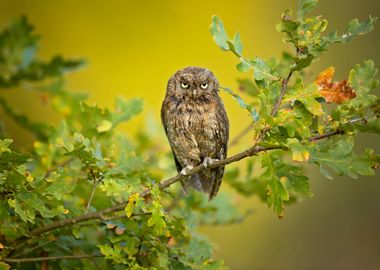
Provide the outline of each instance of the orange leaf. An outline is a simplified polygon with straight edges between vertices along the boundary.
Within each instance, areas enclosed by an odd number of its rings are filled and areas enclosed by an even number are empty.
[[[320,95],[329,103],[337,103],[339,104],[356,97],[356,93],[350,86],[347,80],[343,80],[338,82],[331,82],[335,72],[335,67],[329,67],[318,75],[314,83],[317,85]]]

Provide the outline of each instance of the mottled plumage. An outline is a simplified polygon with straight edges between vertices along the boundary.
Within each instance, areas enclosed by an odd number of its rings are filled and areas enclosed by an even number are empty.
[[[213,73],[208,70],[203,68],[190,66],[178,71],[169,79],[166,92],[166,95],[161,108],[161,116],[165,131],[172,149],[177,170],[180,172],[187,167],[194,167],[204,162],[206,158],[217,159],[225,159],[227,154],[227,146],[229,134],[229,124],[226,112],[222,101],[218,94],[219,90],[219,84]],[[222,179],[224,171],[224,167],[219,167],[214,169],[207,169],[203,170],[199,173],[192,175],[182,182],[185,192],[190,185],[197,190],[210,194],[208,195],[211,200],[218,192]]]

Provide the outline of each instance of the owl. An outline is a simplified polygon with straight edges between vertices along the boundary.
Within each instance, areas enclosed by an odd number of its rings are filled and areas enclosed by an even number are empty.
[[[176,72],[168,81],[165,98],[162,105],[161,112],[161,116],[164,129],[173,153],[176,167],[178,172],[185,176],[182,185],[186,194],[189,187],[208,194],[210,200],[216,196],[221,184],[224,171],[224,166],[212,169],[208,167],[216,160],[225,159],[227,154],[227,146],[229,135],[229,121],[222,101],[219,95],[219,82],[210,70],[199,67],[190,66]],[[201,164],[206,168],[198,173],[186,177],[189,170]]]

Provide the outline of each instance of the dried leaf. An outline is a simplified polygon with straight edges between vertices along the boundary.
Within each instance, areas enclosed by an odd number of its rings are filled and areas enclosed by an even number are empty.
[[[334,75],[335,71],[335,67],[329,67],[318,75],[314,83],[318,86],[318,90],[321,96],[329,103],[337,103],[339,104],[352,99],[356,97],[356,93],[351,87],[346,79],[338,82],[333,82],[332,79]]]

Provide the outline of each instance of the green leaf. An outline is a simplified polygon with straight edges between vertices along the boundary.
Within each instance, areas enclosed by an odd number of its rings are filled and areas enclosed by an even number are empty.
[[[243,45],[240,39],[240,35],[239,32],[236,32],[232,40],[230,39],[225,31],[223,24],[223,23],[220,19],[220,18],[214,15],[212,18],[212,23],[210,26],[210,32],[215,42],[218,46],[221,49],[225,51],[229,51],[233,52],[236,56],[240,57],[242,53],[243,47]]]
[[[283,217],[284,213],[284,201],[288,201],[289,199],[289,195],[283,185],[278,178],[273,177],[268,181],[267,188],[268,189],[267,194],[268,195],[267,202],[269,207],[273,207],[273,208],[275,212],[279,217]]]
[[[274,164],[270,155],[267,154],[263,156],[262,163],[263,168],[265,168],[265,172],[260,176],[260,180],[266,181],[267,185],[267,202],[269,207],[273,207],[274,210],[279,217],[282,217],[284,213],[284,207],[283,202],[289,200],[289,195],[285,188],[281,182],[277,174],[276,168]]]
[[[122,251],[123,251],[121,247],[117,245],[113,248],[107,245],[98,245],[98,249],[99,248],[101,253],[108,259],[113,261],[114,263],[119,264],[127,264],[127,260],[124,255]]]
[[[212,15],[212,23],[210,26],[210,31],[216,44],[218,45],[220,49],[227,51],[229,50],[229,45],[227,44],[228,38],[228,37],[224,29],[223,23],[220,19],[219,17],[214,15],[213,17]]]
[[[261,59],[257,57],[253,59],[250,64],[253,67],[254,71],[254,79],[258,81],[264,80],[277,80],[280,79],[272,74],[271,73],[270,69],[264,61],[264,60]],[[246,63],[247,63],[249,64],[250,63],[246,61]]]
[[[281,33],[285,34],[284,42],[286,43],[290,42],[296,44],[299,38],[298,29],[300,25],[300,22],[294,21],[292,18],[292,11],[288,8],[282,15],[282,22],[276,25],[276,30]]]
[[[245,78],[243,79],[237,79],[237,82],[239,86],[239,90],[249,95],[249,96],[256,97],[259,91],[257,86],[254,83],[252,79]]]
[[[305,108],[311,113],[314,115],[319,116],[323,114],[324,114],[322,107],[322,106],[315,98],[315,97],[304,95],[306,96],[301,96],[301,97],[296,99],[300,101],[300,102],[304,104]]]
[[[282,217],[284,213],[284,202],[289,201],[291,195],[295,195],[312,196],[310,189],[309,179],[304,175],[302,169],[299,167],[284,163],[280,158],[274,155],[267,154],[262,157],[262,166],[265,170],[263,174],[260,176],[260,180],[265,182],[267,185],[267,202],[269,207],[273,207],[276,214],[280,217]]]
[[[302,70],[311,65],[312,61],[314,60],[315,56],[311,54],[307,54],[306,57],[299,58],[295,58],[295,65],[293,69],[294,71],[298,71]]]
[[[9,267],[11,266],[3,262],[0,262],[0,270],[7,270],[12,269]]]
[[[211,246],[205,237],[203,237],[199,235],[193,235],[193,236],[190,240],[188,247],[186,251],[186,256],[189,260],[194,262],[201,263],[212,256],[212,250]]]
[[[317,6],[318,2],[318,0],[301,0],[299,1],[298,12],[298,18],[301,22],[302,21],[304,20],[304,16],[308,14]]]
[[[349,84],[354,90],[356,94],[356,97],[350,100],[347,105],[350,108],[354,108],[352,109],[357,110],[360,108],[366,107],[372,104],[374,104],[378,97],[369,93],[375,89],[379,86],[379,82],[376,77],[378,71],[375,67],[373,60],[368,60],[360,64],[355,65],[354,69],[351,70],[349,76],[349,81],[348,79]]]
[[[354,38],[359,35],[362,35],[367,34],[374,30],[374,26],[377,20],[377,17],[375,17],[369,16],[368,20],[364,22],[358,22],[360,21],[356,18],[350,21],[348,24],[344,34],[342,36],[338,36],[337,31],[333,31],[328,37],[328,41],[335,43],[345,43],[349,42]]]
[[[242,98],[240,96],[230,89],[229,88],[221,87],[222,90],[233,96],[238,103],[240,107],[247,110],[254,121],[258,121],[259,117],[259,116],[256,110],[250,105],[244,102]]]
[[[118,97],[116,100],[116,105],[115,112],[112,116],[112,120],[111,121],[114,126],[115,126],[122,122],[127,121],[141,112],[143,108],[143,100],[141,99],[133,98],[135,99],[126,100],[122,97]]]
[[[304,175],[301,167],[285,164],[286,165],[282,166],[278,169],[277,175],[281,175],[281,180],[287,191],[296,195],[300,194],[306,196],[310,197],[313,196],[312,191],[311,193],[309,178]]]
[[[16,167],[26,163],[31,160],[30,156],[25,154],[20,154],[16,152],[12,151],[10,152],[4,152],[0,153],[0,171],[5,170],[10,170]]]
[[[164,219],[164,215],[165,216],[162,210],[162,206],[156,201],[153,201],[153,202],[149,210],[151,211],[151,215],[147,223],[148,226],[151,227],[153,226],[156,232],[161,233],[164,228],[166,227],[166,223]]]
[[[236,56],[240,57],[242,53],[243,45],[241,42],[240,37],[239,31],[238,33],[237,31],[235,35],[232,40],[233,41],[228,40],[227,43],[229,46],[229,50],[231,50]]]
[[[321,104],[316,99],[321,97],[319,93],[318,88],[315,84],[312,84],[307,87],[304,87],[302,78],[298,77],[293,91],[290,91],[290,93],[286,94],[283,100],[283,103],[287,103],[289,102],[294,103],[295,99],[302,103],[309,112],[314,115],[319,116],[323,114],[324,114],[324,112]]]
[[[243,61],[239,63],[236,66],[237,70],[241,72],[245,72],[250,71],[248,70],[252,67],[249,64]]]
[[[365,61],[361,64],[356,64],[354,68],[350,71],[349,78],[349,83],[351,87],[355,90],[357,94],[366,94],[375,89],[379,86],[379,80],[375,79],[378,71],[375,67],[374,61],[370,60],[366,60],[368,61]]]
[[[318,164],[320,166],[326,166],[331,168],[339,175],[347,175],[354,179],[358,178],[358,175],[368,175],[366,176],[374,175],[373,167],[378,163],[378,156],[374,155],[373,150],[367,149],[363,154],[359,155],[355,154],[353,150],[354,143],[353,142],[353,138],[348,136],[342,136],[338,138],[331,138],[315,145],[311,150],[311,154],[309,162]]]
[[[34,217],[30,218],[27,213],[24,209],[20,204],[18,200],[8,200],[8,204],[12,207],[14,208],[15,212],[24,222],[29,222],[27,221],[34,223]]]
[[[4,152],[11,152],[11,150],[7,147],[14,141],[11,139],[5,139],[1,140],[0,138],[0,154]]]

